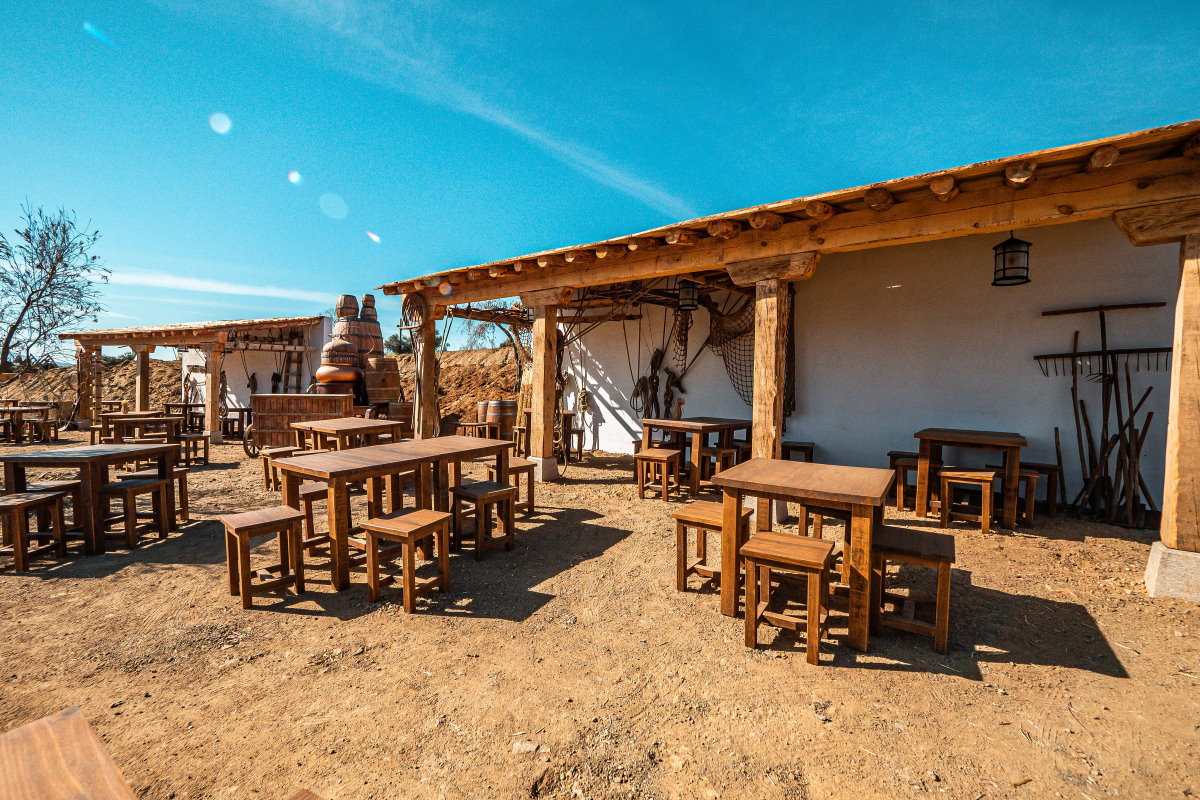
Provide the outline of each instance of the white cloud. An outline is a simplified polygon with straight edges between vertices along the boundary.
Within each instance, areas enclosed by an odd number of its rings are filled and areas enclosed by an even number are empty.
[[[129,270],[114,270],[109,277],[109,284],[160,288],[180,291],[245,296],[266,297],[323,304],[330,303],[330,295],[326,293],[266,285],[245,284],[187,277],[176,274]]]

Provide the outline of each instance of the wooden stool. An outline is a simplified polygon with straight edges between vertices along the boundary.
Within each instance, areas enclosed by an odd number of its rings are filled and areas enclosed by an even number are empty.
[[[571,444],[571,439],[574,438],[576,446],[577,461],[582,461],[583,457],[584,441],[586,433],[586,429],[582,427],[571,427],[564,432],[564,447],[566,455],[566,461],[570,462]]]
[[[781,443],[781,457],[785,460],[791,460],[794,454],[799,454],[802,458],[802,460],[811,463],[814,459],[814,452],[815,446],[813,442],[790,441],[785,441]]]
[[[874,606],[879,612],[879,623],[885,626],[933,637],[935,651],[943,654],[947,652],[950,605],[951,567],[955,559],[955,544],[953,536],[885,525],[876,529],[873,535],[872,550]],[[931,622],[915,619],[915,602],[908,598],[887,592],[885,583],[887,562],[900,563],[937,569],[934,618]],[[898,613],[893,614],[885,613],[884,608],[889,601],[896,605]]]
[[[281,446],[277,447],[264,447],[259,451],[263,469],[263,481],[264,489],[277,492],[280,488],[279,470],[272,465],[273,458],[287,458],[298,452],[299,448],[292,446]]]
[[[752,455],[752,446],[750,442],[738,440],[735,439],[732,444],[737,453],[736,459],[739,464],[750,459]]]
[[[71,520],[73,525],[82,526],[84,503],[82,491],[82,480],[52,480],[26,484],[26,491],[33,493],[55,492],[63,494],[71,499]]]
[[[13,555],[15,572],[26,572],[30,558],[52,550],[60,557],[66,557],[66,548],[63,515],[63,495],[59,493],[41,492],[25,492],[0,495],[0,552]],[[39,531],[30,532],[29,513],[39,513]],[[48,514],[50,519],[50,532],[44,529],[44,514]],[[45,542],[30,549],[30,540]]]
[[[189,471],[186,467],[173,467],[173,478],[176,483],[176,517],[179,522],[189,522],[189,501],[187,476]],[[121,474],[121,480],[131,480],[138,479],[157,480],[158,476],[157,468]]]
[[[1028,484],[1025,480],[1026,472],[1032,472],[1046,479],[1047,512],[1050,517],[1057,517],[1057,504],[1062,471],[1057,464],[1021,461],[1020,465],[1021,481],[1028,489]],[[1035,496],[1034,504],[1030,504],[1028,495],[1024,495],[1026,504],[1025,513],[1029,521],[1025,524],[1032,524],[1033,515],[1032,510],[1036,501]],[[1002,470],[1002,466],[988,465],[988,469]],[[1036,491],[1036,481],[1034,481],[1034,488]]]
[[[515,511],[522,512],[527,516],[535,513],[535,492],[534,463],[522,458],[510,458],[508,468],[512,485],[518,488],[518,498],[519,494],[520,476],[526,476],[527,500],[523,502],[518,501],[514,507]],[[496,469],[493,462],[487,466],[488,481],[496,481]]]
[[[315,515],[314,508],[315,504],[327,501],[328,484],[322,480],[302,484],[299,488],[299,498],[303,507],[303,531],[302,544],[310,556],[315,555],[317,546],[330,543],[330,538],[328,532],[318,535],[315,529]]]
[[[1020,515],[1020,521],[1025,525],[1032,526],[1034,522],[1037,493],[1037,486],[1040,475],[1037,471],[1025,469],[1023,465],[1019,472],[1019,496],[1023,501],[1023,508]]]
[[[833,555],[833,543],[826,540],[775,532],[760,532],[753,535],[740,550],[746,573],[745,643],[747,647],[756,648],[758,625],[764,623],[797,631],[803,623],[799,619],[769,610],[772,571],[805,576],[807,585],[806,656],[808,663],[818,666],[820,641],[827,617],[830,571]]]
[[[948,529],[951,519],[955,519],[980,522],[982,534],[989,534],[992,517],[993,495],[993,486],[997,473],[992,470],[982,470],[943,468],[940,474],[941,495],[940,500],[941,527]],[[981,489],[981,506],[978,514],[968,508],[954,508],[954,497],[953,490],[957,487],[977,487]]]
[[[707,479],[724,470],[734,466],[737,455],[737,449],[732,447],[727,448],[717,447],[703,447],[701,452],[702,477]]]
[[[919,459],[919,452],[907,451],[893,450],[888,452],[889,464],[889,469],[894,470],[898,459],[904,458]]]
[[[919,460],[917,456],[899,455],[895,458],[891,458],[892,469],[896,475],[895,485],[896,511],[904,511],[910,508],[908,500],[908,483],[907,478],[910,473],[916,475],[919,468]],[[933,490],[937,485],[937,478],[941,469],[941,464],[930,464],[930,483],[931,501],[935,506],[938,502],[932,498],[941,496]]]
[[[723,521],[723,503],[708,501],[694,501],[675,511],[672,515],[676,522],[676,577],[677,591],[687,591],[687,577],[694,574],[706,578],[720,578],[720,567],[706,565],[707,547],[707,536],[708,532],[721,533]],[[740,540],[747,538],[753,509],[743,506],[739,511]],[[689,560],[687,552],[688,531],[696,530],[695,560]]]
[[[243,609],[251,608],[252,596],[292,586],[297,596],[305,592],[301,526],[302,516],[300,512],[287,506],[277,506],[269,508],[220,517],[226,532],[226,549],[230,594],[240,596]],[[277,534],[281,563],[252,571],[250,564],[250,545],[252,537]]]
[[[645,491],[648,485],[652,487],[657,483],[661,483],[661,500],[669,500],[670,484],[673,479],[677,479],[679,468],[681,451],[677,450],[652,447],[643,450],[634,456],[639,499],[645,499]]]
[[[402,590],[404,610],[409,614],[415,610],[416,598],[435,589],[444,593],[449,588],[449,532],[450,514],[424,509],[418,509],[413,511],[399,512],[369,519],[363,523],[367,539],[367,579],[370,602],[378,602],[381,587],[396,581],[393,575],[380,576],[380,564],[390,564],[399,555],[402,559]],[[415,574],[417,545],[432,539],[438,563],[438,577],[418,579]],[[382,542],[396,542],[398,547],[383,547]]]
[[[475,517],[475,560],[483,559],[485,549],[502,547],[511,551],[515,546],[514,506],[518,492],[516,487],[489,481],[482,481],[451,488],[454,530],[453,534],[455,550],[461,549],[465,512],[463,506],[467,502],[474,505]],[[493,506],[497,507],[497,515],[504,532],[501,536],[491,536]]]
[[[189,467],[196,463],[208,464],[210,457],[210,438],[208,432],[191,432],[189,433],[181,433],[178,440],[181,447],[184,464]]]
[[[136,548],[139,535],[138,524],[137,497],[150,494],[152,501],[152,513],[150,518],[157,526],[159,538],[164,540],[168,536],[170,521],[167,513],[169,484],[168,480],[155,478],[150,479],[123,480],[107,484],[100,490],[105,507],[104,526],[123,521],[125,545],[131,549]],[[107,516],[111,502],[115,498],[122,502],[122,514],[115,516]]]

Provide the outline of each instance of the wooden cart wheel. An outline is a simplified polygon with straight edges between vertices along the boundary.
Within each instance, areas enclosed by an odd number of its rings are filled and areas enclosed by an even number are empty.
[[[259,457],[261,447],[254,441],[253,428],[253,424],[249,424],[245,429],[242,440],[243,448],[248,457],[253,458]]]

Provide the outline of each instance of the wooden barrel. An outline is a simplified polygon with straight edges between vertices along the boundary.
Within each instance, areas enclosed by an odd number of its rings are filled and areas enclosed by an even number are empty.
[[[347,294],[339,295],[335,308],[337,318],[349,318],[356,317],[359,312],[359,308],[358,303],[354,295]]]
[[[391,403],[397,400],[401,394],[402,382],[399,361],[396,357],[378,356],[367,357],[364,373],[368,398],[371,403]]]
[[[350,319],[341,319],[334,323],[332,334],[334,338],[341,337],[352,343],[362,357],[366,358],[383,356],[383,341],[380,327],[378,322],[352,318]]]
[[[493,400],[488,403],[486,421],[490,423],[499,423],[501,436],[505,436],[511,433],[516,421],[517,404],[516,400]]]
[[[291,423],[354,416],[354,397],[348,394],[256,394],[251,396],[251,405],[253,417],[254,442],[261,447],[292,445],[294,438]]]
[[[490,401],[485,400],[481,400],[476,403],[477,408],[476,417],[476,422],[484,422],[488,421],[488,414],[490,406]]]

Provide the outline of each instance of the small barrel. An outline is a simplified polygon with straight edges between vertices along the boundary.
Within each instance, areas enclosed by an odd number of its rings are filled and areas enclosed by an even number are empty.
[[[340,319],[357,317],[359,309],[358,302],[354,295],[344,294],[339,296],[335,308],[336,315]]]
[[[513,400],[493,400],[488,403],[486,421],[490,423],[498,423],[501,436],[506,436],[511,433],[515,425],[517,410],[517,402]]]
[[[488,421],[488,414],[490,406],[490,401],[485,400],[481,400],[476,403],[477,407],[476,422],[484,422]]]

